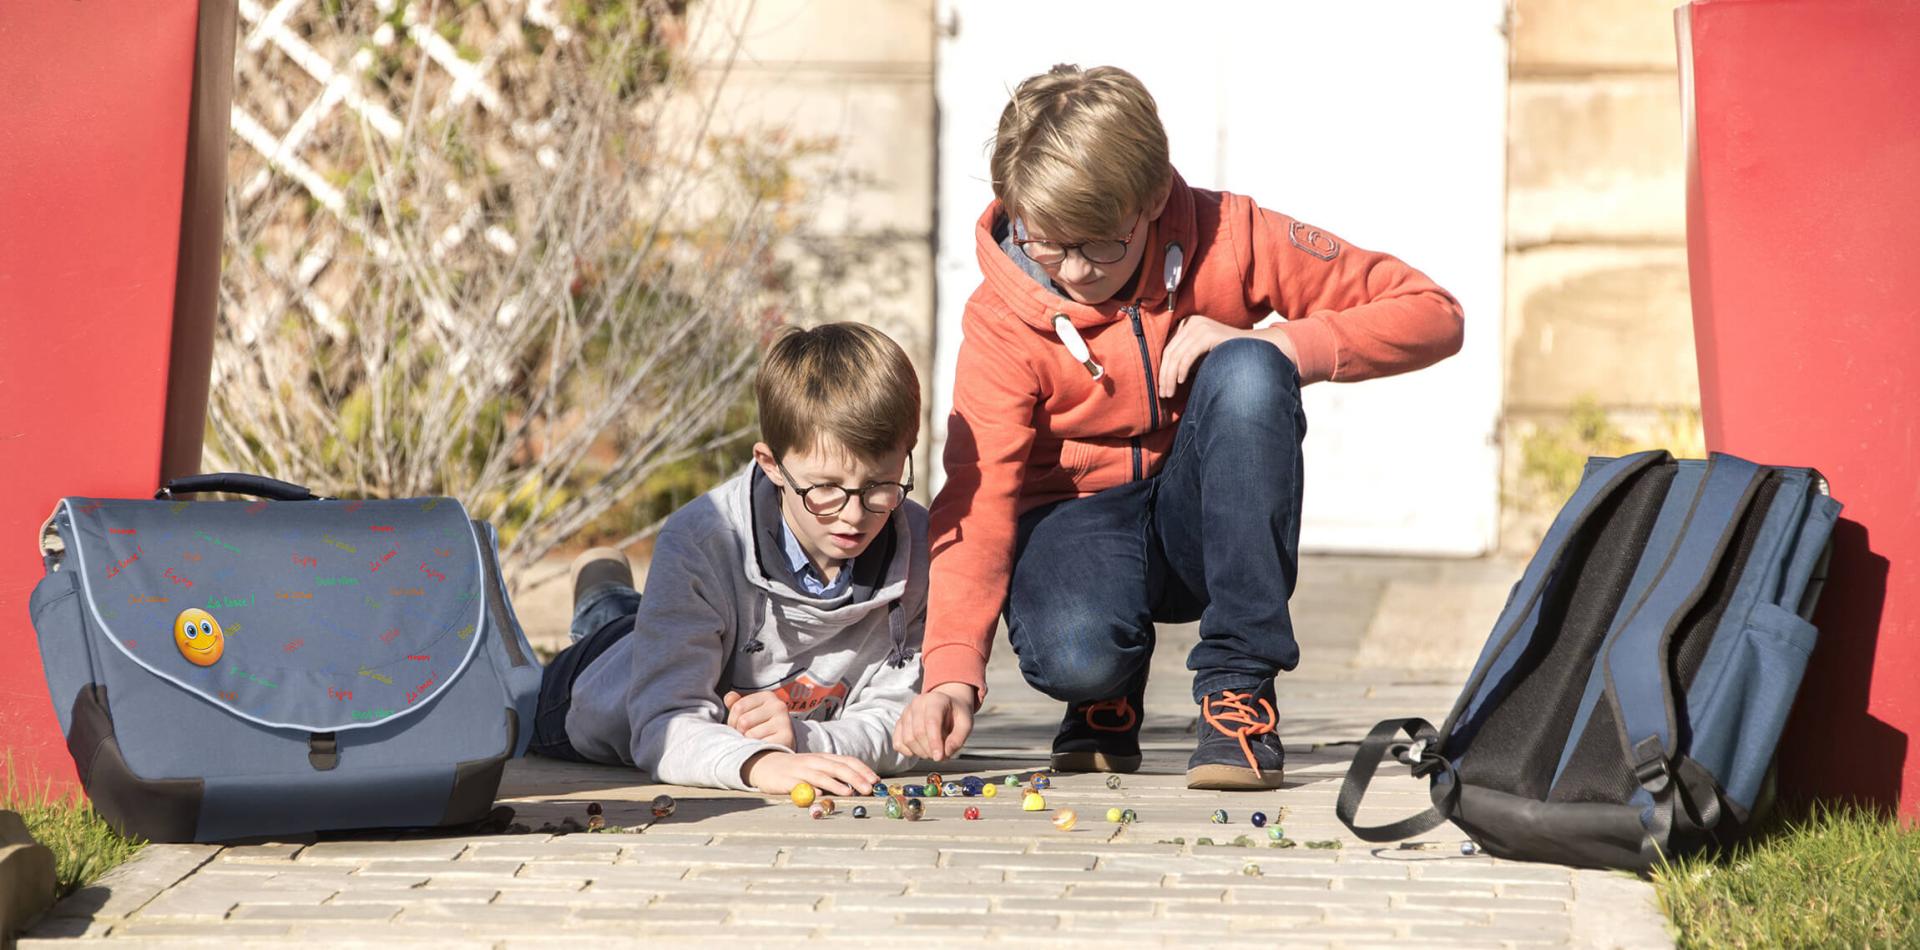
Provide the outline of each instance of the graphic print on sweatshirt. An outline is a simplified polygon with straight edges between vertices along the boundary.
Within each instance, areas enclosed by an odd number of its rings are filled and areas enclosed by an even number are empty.
[[[850,686],[843,680],[827,685],[816,680],[807,668],[801,668],[776,683],[768,685],[734,686],[742,693],[771,692],[783,702],[791,714],[807,720],[828,721],[836,718],[850,694]]]

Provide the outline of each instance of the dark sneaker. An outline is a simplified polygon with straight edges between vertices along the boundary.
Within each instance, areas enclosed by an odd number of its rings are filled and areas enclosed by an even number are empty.
[[[1069,705],[1052,747],[1051,768],[1061,772],[1136,772],[1142,761],[1139,739],[1142,717],[1140,711],[1145,684],[1142,676],[1128,695],[1105,700]]]
[[[1263,790],[1281,787],[1286,757],[1277,731],[1278,719],[1274,704],[1274,687],[1271,680],[1255,691],[1224,690],[1208,694],[1201,704],[1198,746],[1190,759],[1188,774],[1188,788],[1226,790]]]

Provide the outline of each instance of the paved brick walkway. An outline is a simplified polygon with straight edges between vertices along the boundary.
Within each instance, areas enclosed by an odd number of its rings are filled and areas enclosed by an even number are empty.
[[[51,948],[54,939],[169,944],[401,943],[542,946],[711,944],[717,938],[754,945],[821,939],[950,945],[988,940],[1039,940],[1051,945],[1216,944],[1355,947],[1368,945],[1670,947],[1648,885],[1621,875],[1463,856],[1459,832],[1446,825],[1409,848],[1366,846],[1340,828],[1331,808],[1355,741],[1378,719],[1407,715],[1444,716],[1464,676],[1459,669],[1354,668],[1354,657],[1396,656],[1395,637],[1433,653],[1433,642],[1477,645],[1477,634],[1423,629],[1418,616],[1389,616],[1397,585],[1411,585],[1439,617],[1447,591],[1484,601],[1486,586],[1510,582],[1517,565],[1318,558],[1308,561],[1295,605],[1306,662],[1281,682],[1283,729],[1290,751],[1288,788],[1258,795],[1187,791],[1181,779],[1195,724],[1183,662],[1192,627],[1165,629],[1147,699],[1146,767],[1111,791],[1100,776],[1057,776],[1044,813],[1022,813],[1018,796],[928,801],[925,821],[853,820],[848,800],[827,820],[761,796],[631,785],[632,772],[533,759],[514,764],[502,793],[531,827],[587,820],[586,804],[598,801],[615,832],[338,841],[232,847],[161,845],[57,907],[21,945]],[[991,672],[992,693],[967,759],[941,769],[949,779],[971,774],[992,780],[1040,766],[1061,709],[1023,686],[1002,649]],[[1377,821],[1425,807],[1424,788],[1397,769],[1378,780],[1363,819]],[[1247,818],[1256,809],[1276,816],[1295,847],[1277,848]],[[676,793],[677,814],[655,822],[646,804],[659,792]],[[1141,820],[1125,827],[1104,821],[1108,807],[1133,807]],[[1061,833],[1049,821],[1063,807],[1079,813],[1078,828]],[[1213,808],[1229,811],[1227,826],[1207,821]],[[979,806],[984,820],[962,821],[965,806]]]

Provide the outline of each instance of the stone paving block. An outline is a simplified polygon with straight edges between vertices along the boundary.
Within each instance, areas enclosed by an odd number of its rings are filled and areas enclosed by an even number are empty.
[[[223,921],[219,923],[151,920],[136,920],[125,921],[113,930],[116,937],[198,937],[211,941],[234,941],[249,938],[266,938],[290,936],[292,932],[291,925],[284,923]]]
[[[702,846],[668,845],[639,845],[623,849],[618,864],[677,865],[709,865],[726,864],[748,866],[772,866],[779,853],[779,848],[765,845],[737,846],[715,844]]]
[[[733,908],[743,903],[742,892],[714,890],[710,891],[689,891],[663,894],[650,906],[673,907],[718,907]],[[759,895],[752,900],[753,905],[761,908],[776,907],[795,912],[810,911],[826,899],[816,895]]]
[[[1003,871],[1010,886],[1017,886],[1024,890],[1040,884],[1070,885],[1089,882],[1088,871],[1073,869],[1042,869],[1010,868]],[[1097,872],[1097,882],[1105,886],[1130,887],[1159,887],[1168,883],[1170,875],[1144,871],[1109,871],[1102,869]]]
[[[209,861],[220,848],[212,845],[149,844],[134,859],[109,871],[93,884],[79,889],[47,911],[45,918],[77,917],[110,920],[128,915]]]
[[[1384,911],[1391,906],[1391,895],[1334,890],[1324,890],[1309,888],[1280,888],[1238,887],[1229,889],[1234,903],[1283,903],[1289,906],[1305,904],[1330,908],[1356,908],[1371,911]]]
[[[500,893],[499,889],[489,887],[449,887],[430,889],[417,888],[368,888],[341,892],[333,896],[330,903],[337,904],[364,903],[394,903],[406,905],[435,902],[468,904],[492,902]]]
[[[750,894],[768,893],[773,894],[816,894],[837,891],[838,887],[830,889],[817,879],[795,879],[789,880],[756,881],[748,884],[745,891]],[[907,888],[906,882],[896,881],[863,883],[859,888],[861,892],[884,896],[904,894]]]
[[[511,928],[545,926],[563,922],[572,915],[574,909],[562,904],[526,904],[498,902],[480,905],[425,902],[405,905],[399,918],[401,923],[448,925],[452,923],[462,927],[491,930],[497,927]]]
[[[860,883],[905,881],[910,884],[925,881],[956,885],[993,884],[1004,882],[1008,874],[1007,870],[996,868],[950,868],[928,869],[909,869],[902,872],[895,872],[882,868],[853,868],[849,873],[849,881]]]
[[[1429,908],[1473,909],[1514,913],[1529,911],[1544,913],[1564,914],[1568,910],[1566,902],[1529,898],[1474,897],[1465,896],[1417,894],[1400,896],[1397,903],[1410,909]]]
[[[991,909],[992,898],[985,896],[938,896],[910,894],[901,896],[858,894],[833,894],[829,900],[832,910],[861,910],[883,913],[927,912],[984,913]]]
[[[1150,902],[1135,900],[1056,898],[1004,897],[995,900],[994,911],[1056,913],[1077,917],[1081,915],[1100,916],[1153,917],[1157,908]]]
[[[345,921],[390,920],[403,909],[399,904],[292,905],[247,902],[239,905],[229,915],[235,920],[272,920]]]
[[[1570,879],[1570,869],[1550,865],[1484,862],[1469,859],[1458,862],[1424,863],[1415,867],[1414,876],[1418,879],[1478,880],[1521,883],[1567,883]]]
[[[29,938],[41,938],[45,940],[77,940],[106,935],[119,920],[97,920],[81,917],[44,917],[20,935],[20,940],[25,941]]]
[[[930,868],[935,866],[939,858],[939,852],[932,849],[910,849],[902,848],[867,850],[821,849],[810,845],[790,850],[786,856],[784,866],[836,869],[850,869],[855,867],[906,868]]]
[[[278,865],[292,861],[307,845],[286,843],[262,844],[226,847],[219,852],[214,859],[215,864],[233,864],[237,863]]]
[[[1076,899],[1147,899],[1163,901],[1191,901],[1222,902],[1225,896],[1225,889],[1218,887],[1196,887],[1170,886],[1153,889],[1144,893],[1138,889],[1108,886],[1091,880],[1085,884],[1071,886],[1069,896]]]
[[[943,867],[991,867],[1027,870],[1044,869],[1091,870],[1096,860],[1092,855],[1074,854],[1011,854],[995,852],[944,852]]]
[[[451,861],[468,848],[467,841],[460,839],[419,839],[399,841],[354,841],[348,840],[320,842],[306,846],[295,859],[302,863],[338,863],[359,864],[374,860],[423,861]]]
[[[1029,933],[1050,930],[1058,926],[1059,918],[1055,915],[1002,914],[984,917],[961,914],[922,913],[905,913],[896,917],[896,926],[904,928],[935,928],[945,932],[963,933],[993,929]]]
[[[375,859],[364,863],[357,872],[360,876],[393,875],[409,877],[445,878],[454,877],[512,877],[523,867],[523,862],[508,860],[444,860],[440,861],[393,859]]]
[[[1486,881],[1440,880],[1400,880],[1377,878],[1343,878],[1339,880],[1340,889],[1351,892],[1373,892],[1412,895],[1457,895],[1474,897],[1495,898],[1494,885]]]
[[[1550,899],[1554,900],[1571,901],[1574,896],[1571,885],[1554,883],[1524,883],[1494,882],[1493,886],[1497,895],[1503,896]]]
[[[947,838],[928,839],[906,838],[885,838],[875,840],[869,849],[876,851],[900,849],[916,850],[930,846],[942,851],[953,852],[969,851],[973,852],[1024,853],[1028,851],[1031,843],[1027,841],[982,839],[974,840]]]
[[[730,911],[722,907],[693,908],[648,906],[644,908],[627,910],[611,907],[589,907],[576,910],[573,916],[581,920],[630,921],[638,925],[688,924],[703,925],[717,925],[726,919]]]

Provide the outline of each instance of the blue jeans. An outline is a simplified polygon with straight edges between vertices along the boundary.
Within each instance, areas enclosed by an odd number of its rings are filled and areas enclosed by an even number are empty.
[[[1053,698],[1074,703],[1124,696],[1136,676],[1143,676],[1155,645],[1155,622],[1200,622],[1200,641],[1188,656],[1195,701],[1222,689],[1249,690],[1296,666],[1300,657],[1287,604],[1296,584],[1303,475],[1301,445],[1306,429],[1296,369],[1278,348],[1262,340],[1232,340],[1218,346],[1202,360],[1171,450],[1161,471],[1151,478],[1033,510],[1020,520],[1007,608],[1010,639],[1027,682]]]
[[[576,607],[570,628],[570,643],[544,667],[530,752],[550,757],[579,761],[590,761],[572,748],[566,736],[565,723],[571,703],[573,685],[581,673],[609,648],[633,632],[641,595],[626,585],[605,585],[591,591]]]

